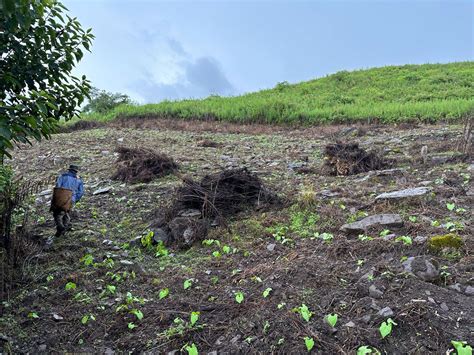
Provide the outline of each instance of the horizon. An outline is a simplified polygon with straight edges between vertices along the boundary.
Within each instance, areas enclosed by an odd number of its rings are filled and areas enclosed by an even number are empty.
[[[92,1],[64,0],[71,15],[76,16],[85,27],[91,27],[96,38],[91,50],[75,70],[76,74],[85,74],[97,88],[108,91],[124,93],[140,103],[154,103],[166,100],[198,99],[213,95],[236,96],[272,88],[278,83],[286,81],[292,84],[322,78],[340,71],[355,71],[387,66],[397,66],[415,64],[442,64],[473,61],[473,4],[469,1],[363,1],[312,2],[262,1],[217,2],[207,1],[186,2],[182,1],[120,1],[100,0]]]

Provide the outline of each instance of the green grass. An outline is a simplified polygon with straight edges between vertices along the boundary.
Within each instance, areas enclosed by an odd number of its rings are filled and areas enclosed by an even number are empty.
[[[185,119],[216,120],[241,123],[256,123],[314,124],[363,121],[390,123],[409,121],[433,122],[440,121],[456,121],[474,112],[474,62],[458,62],[460,63],[392,66],[347,72],[343,71],[321,78],[296,84],[278,83],[275,88],[234,97],[223,97],[213,96],[200,100],[165,101],[157,104],[118,107],[106,115],[87,115],[82,118],[105,121],[120,117],[140,118],[157,117],[176,119]]]

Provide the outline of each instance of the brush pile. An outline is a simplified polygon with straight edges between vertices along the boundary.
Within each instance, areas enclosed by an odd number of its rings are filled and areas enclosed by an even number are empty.
[[[374,170],[378,170],[385,167],[387,165],[384,161],[384,159],[375,152],[368,152],[359,147],[358,143],[351,143],[347,144],[338,142],[334,144],[330,144],[325,147],[324,153],[326,161],[326,167],[330,175],[339,175],[346,176]]]
[[[119,147],[116,151],[119,155],[117,162],[118,167],[116,173],[111,177],[113,179],[131,183],[148,182],[156,178],[162,177],[174,173],[178,168],[178,166],[173,159],[163,154],[158,153],[152,150],[140,148],[133,148]]]

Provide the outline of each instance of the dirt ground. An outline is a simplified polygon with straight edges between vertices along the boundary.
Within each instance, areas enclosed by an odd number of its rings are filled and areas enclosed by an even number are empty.
[[[314,354],[355,354],[363,345],[386,354],[443,354],[454,349],[450,341],[465,341],[474,346],[474,328],[473,185],[474,157],[461,157],[455,153],[462,126],[338,126],[307,129],[227,129],[216,124],[175,126],[148,123],[143,127],[104,127],[54,135],[51,140],[16,150],[11,164],[24,176],[43,181],[45,190],[52,187],[55,176],[70,163],[79,163],[87,192],[73,212],[73,228],[46,250],[32,245],[13,274],[2,265],[3,281],[9,280],[0,307],[0,347],[3,353],[112,352],[191,353],[192,343],[200,353],[305,353],[312,337]],[[180,180],[175,174],[138,185],[111,180],[116,168],[117,146],[149,148],[173,158],[180,165],[179,173],[197,179],[225,168],[247,167],[284,201],[282,206],[259,210],[249,209],[229,219],[226,226],[211,228],[206,241],[187,250],[159,249],[139,242],[156,216],[170,201]],[[389,170],[346,176],[324,175],[324,146],[337,140],[359,143],[361,148],[381,151],[390,163]],[[39,195],[32,199],[31,236],[39,243],[54,233],[53,217],[48,211],[48,200]],[[399,214],[404,226],[371,228],[364,232],[352,234],[339,230],[345,224],[381,213]],[[380,193],[425,186],[428,193],[408,198],[375,200]],[[448,234],[462,239],[462,244],[434,249],[429,238]],[[393,320],[392,332],[383,339],[378,327],[389,318]],[[421,262],[427,270],[409,272],[404,265],[412,259]],[[338,314],[337,323],[330,326],[325,319],[328,314]],[[110,188],[108,193],[92,195],[97,189]]]

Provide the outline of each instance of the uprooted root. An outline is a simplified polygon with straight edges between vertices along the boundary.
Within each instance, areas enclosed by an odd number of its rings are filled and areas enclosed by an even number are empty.
[[[348,144],[337,142],[339,143],[327,145],[325,148],[324,154],[326,158],[326,166],[330,175],[352,175],[373,170],[377,170],[383,168],[387,165],[382,158],[376,152],[367,152],[363,149],[359,147],[358,143],[352,143]]]
[[[115,151],[119,153],[119,155],[117,162],[118,167],[116,172],[112,177],[112,179],[120,180],[126,182],[133,183],[144,182],[148,182],[156,178],[165,176],[175,172],[178,168],[178,166],[173,159],[163,154],[158,153],[152,150],[140,148],[132,148],[120,147]]]

